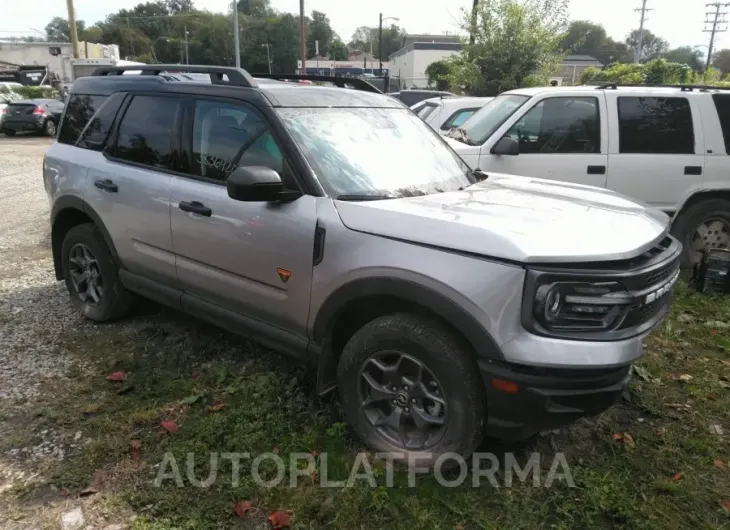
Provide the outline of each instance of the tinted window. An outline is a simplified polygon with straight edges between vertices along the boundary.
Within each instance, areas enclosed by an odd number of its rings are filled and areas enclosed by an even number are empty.
[[[195,106],[192,157],[192,171],[194,175],[224,181],[238,166],[266,166],[278,171],[283,178],[287,176],[284,167],[283,155],[262,117],[255,111],[247,107],[214,101],[197,101]]]
[[[713,99],[715,104],[722,129],[725,145],[726,153],[730,155],[730,95],[720,94],[714,94]]]
[[[120,124],[116,146],[112,152],[115,157],[137,163],[155,167],[170,168],[172,131],[179,100],[175,98],[169,98],[149,96],[135,96],[124,115]]]
[[[695,152],[692,118],[689,102],[686,98],[674,97],[618,97],[619,132],[619,149],[621,153],[680,154],[691,154]]]
[[[592,97],[572,97],[544,99],[528,111],[510,130],[506,135],[519,142],[520,153],[530,154],[545,153],[600,153],[599,109],[597,99]]]
[[[469,109],[464,109],[457,111],[447,120],[442,124],[441,129],[443,130],[447,130],[455,127],[459,127],[479,109],[477,108],[473,108]]]
[[[58,135],[58,142],[71,145],[75,144],[84,128],[95,113],[106,99],[106,96],[101,96],[77,94],[72,94],[66,106],[66,110],[61,122],[61,126]]]
[[[114,119],[125,96],[122,92],[111,95],[101,106],[93,117],[86,126],[81,135],[76,145],[83,148],[98,151],[102,150],[112,126]]]

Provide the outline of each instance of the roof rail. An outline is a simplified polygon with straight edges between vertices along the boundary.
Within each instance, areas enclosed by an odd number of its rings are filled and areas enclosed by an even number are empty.
[[[381,94],[382,92],[377,88],[363,79],[356,78],[329,76],[294,74],[278,74],[263,73],[259,74],[254,74],[254,77],[261,78],[267,78],[277,80],[304,80],[325,82],[329,82],[341,88],[346,88],[346,85],[350,85],[353,89]]]
[[[706,85],[695,85],[673,84],[631,84],[611,83],[607,83],[595,87],[599,90],[604,89],[615,89],[623,87],[636,87],[659,88],[677,88],[683,91],[693,91],[694,89],[701,90],[730,90],[730,88],[721,87]]]
[[[120,75],[127,71],[141,71],[142,75],[158,75],[161,73],[196,73],[209,74],[210,78],[212,84],[222,84],[240,86],[252,88],[257,86],[256,82],[248,72],[242,69],[233,67],[198,65],[164,64],[154,64],[150,65],[108,66],[99,67],[90,75],[95,76],[107,76]],[[229,80],[224,80],[224,74]]]

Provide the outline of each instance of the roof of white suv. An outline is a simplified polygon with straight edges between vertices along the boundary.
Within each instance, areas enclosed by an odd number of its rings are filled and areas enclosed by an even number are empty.
[[[696,93],[714,93],[727,90],[722,88],[695,86],[690,85],[664,86],[638,85],[627,86],[606,84],[600,86],[586,85],[555,87],[549,86],[525,88],[520,88],[505,92],[501,94],[509,94],[522,95],[530,97],[546,93],[569,93],[579,91],[583,92],[587,90],[605,91],[609,90],[614,91],[618,90],[622,92],[633,92],[645,94],[675,94],[681,91],[684,95]]]

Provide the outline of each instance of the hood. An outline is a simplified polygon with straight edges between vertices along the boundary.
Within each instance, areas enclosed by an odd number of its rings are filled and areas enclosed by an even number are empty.
[[[648,250],[669,232],[669,219],[666,214],[626,197],[604,189],[542,179],[490,173],[487,180],[460,191],[408,198],[357,202],[334,201],[344,224],[350,229],[371,234],[524,263],[546,263],[602,261],[631,258]]]

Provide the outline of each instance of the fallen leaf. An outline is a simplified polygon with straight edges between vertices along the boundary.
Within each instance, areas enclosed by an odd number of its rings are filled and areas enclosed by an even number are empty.
[[[712,392],[705,395],[706,398],[713,401],[716,401],[718,397],[717,393]]]
[[[660,427],[656,429],[656,434],[659,436],[663,436],[665,433],[666,435],[666,428],[664,427]]]
[[[70,493],[68,489],[64,487],[65,488],[61,488],[60,493],[63,497],[68,497]]]
[[[90,486],[85,489],[78,494],[81,496],[86,496],[98,493],[98,490],[95,488]]]
[[[614,441],[619,441],[623,440],[623,434],[621,433],[614,433],[612,437]]]
[[[710,426],[710,431],[712,434],[723,435],[724,433],[722,426],[718,424],[715,424]]]
[[[726,499],[721,502],[721,506],[725,512],[730,513],[730,499]]]
[[[208,408],[209,412],[216,412],[221,410],[225,408],[225,403],[219,402],[218,402]]]
[[[678,481],[682,479],[683,477],[683,472],[677,472],[672,476],[672,480],[674,481]]]
[[[118,382],[119,381],[123,381],[127,379],[127,373],[122,371],[117,371],[112,373],[107,376],[107,380],[112,381]]]
[[[239,518],[243,518],[246,513],[251,509],[252,509],[253,505],[250,501],[245,500],[241,500],[233,505],[233,511]]]
[[[634,447],[635,443],[633,437],[628,433],[624,433],[623,435],[623,439],[624,443],[630,447]]]
[[[681,374],[678,379],[683,382],[690,382],[693,378],[694,377],[688,374]]]
[[[464,526],[460,524],[458,524],[455,526],[455,530],[464,530]]]
[[[174,421],[170,420],[166,420],[161,422],[161,426],[168,432],[171,433],[175,433],[179,431],[179,427]]]
[[[316,450],[312,451],[310,453],[311,457],[312,455],[315,459],[316,458],[320,455],[320,452]]]
[[[199,400],[201,396],[197,395],[193,395],[185,398],[181,400],[181,404],[189,405],[193,404]]]
[[[280,511],[275,511],[270,514],[268,520],[274,530],[279,530],[288,526],[289,524],[289,516],[286,512]]]
[[[727,365],[730,366],[730,360],[725,360],[721,361],[722,363]]]
[[[272,449],[272,453],[275,454],[279,454],[280,452],[280,448],[277,446]]]
[[[652,381],[652,377],[650,373],[645,369],[640,366],[636,365],[632,365],[631,369],[638,377],[647,382]]]
[[[718,459],[714,459],[713,462],[714,466],[718,468],[719,469],[725,469],[725,464],[722,460]]]
[[[718,330],[716,329],[714,329],[710,331],[711,335],[713,335],[713,336],[718,334]]]
[[[138,463],[141,458],[141,444],[140,440],[131,440],[131,455],[133,463]]]

